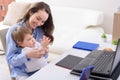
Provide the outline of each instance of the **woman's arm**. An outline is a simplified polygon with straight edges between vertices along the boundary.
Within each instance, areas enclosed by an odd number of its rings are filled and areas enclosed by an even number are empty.
[[[12,26],[8,31],[6,37],[6,51],[7,55],[6,53],[7,57],[6,57],[8,64],[9,64],[13,66],[17,66],[21,65],[26,62],[27,62],[27,59],[25,53],[21,53],[21,48],[18,47],[12,38],[11,34],[12,32],[17,26]]]

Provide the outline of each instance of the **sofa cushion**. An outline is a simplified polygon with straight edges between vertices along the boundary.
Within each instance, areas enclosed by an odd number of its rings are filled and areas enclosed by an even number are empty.
[[[95,10],[90,9],[76,8],[68,7],[54,6],[50,6],[51,8],[52,13],[53,17],[53,19],[55,26],[58,25],[69,25],[75,27],[73,26],[77,26],[81,28],[82,29],[84,29],[91,25],[94,26],[101,25],[103,21],[103,12]]]
[[[3,22],[3,24],[8,25],[13,25],[14,24],[20,19],[24,16],[30,5],[30,3],[24,2],[12,2],[8,7],[8,11]]]

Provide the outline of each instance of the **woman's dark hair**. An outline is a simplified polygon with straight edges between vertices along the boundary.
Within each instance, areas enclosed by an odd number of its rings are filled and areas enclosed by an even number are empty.
[[[26,21],[25,22],[30,18],[30,14],[28,13],[32,12],[33,14],[39,11],[39,10],[43,10],[47,13],[48,13],[49,16],[47,20],[42,26],[43,30],[45,33],[44,35],[50,38],[52,43],[54,40],[54,38],[52,34],[53,34],[54,27],[53,20],[51,12],[49,5],[43,2],[38,2],[33,6],[31,7],[25,15],[22,20]]]

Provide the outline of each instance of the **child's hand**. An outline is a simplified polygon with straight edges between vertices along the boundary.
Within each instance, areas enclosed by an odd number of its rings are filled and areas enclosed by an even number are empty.
[[[40,41],[42,47],[45,48],[50,44],[50,38],[45,36],[44,36],[43,37]]]
[[[41,51],[41,52],[45,52],[43,53],[48,54],[49,50],[49,47],[45,47],[43,48],[42,46]]]
[[[45,53],[46,52],[42,49],[34,49],[32,50],[31,50],[26,53],[26,57],[29,58],[41,58]],[[42,52],[43,51],[45,52]]]
[[[26,57],[29,58],[40,58],[46,54],[48,53],[48,47],[46,48],[40,48],[42,49],[37,48],[29,51],[26,53]]]

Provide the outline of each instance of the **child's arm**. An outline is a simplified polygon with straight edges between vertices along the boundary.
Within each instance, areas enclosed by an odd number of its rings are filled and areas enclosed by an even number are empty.
[[[43,48],[47,48],[50,43],[50,41],[51,41],[49,37],[43,36],[43,37],[40,41],[42,49]]]

